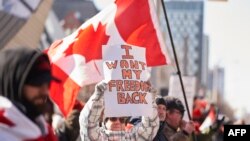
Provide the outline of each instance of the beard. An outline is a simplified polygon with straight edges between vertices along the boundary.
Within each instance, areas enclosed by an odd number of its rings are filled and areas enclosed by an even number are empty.
[[[31,120],[35,120],[35,118],[36,118],[40,115],[44,113],[46,108],[46,104],[47,96],[38,96],[40,97],[36,97],[31,100],[32,101],[25,99],[27,98],[23,98],[23,103],[22,103],[24,106],[26,110],[26,114]],[[45,102],[37,104],[35,101],[37,100],[41,100],[41,99]]]

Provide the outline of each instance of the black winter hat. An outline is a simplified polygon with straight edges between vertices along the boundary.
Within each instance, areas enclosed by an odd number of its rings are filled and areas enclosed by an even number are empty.
[[[179,110],[183,115],[185,111],[185,108],[183,104],[178,98],[172,97],[171,98],[170,96],[166,98],[166,102],[167,108],[168,110],[175,109]]]
[[[165,106],[167,109],[167,106],[165,100],[162,98],[158,98],[156,99],[156,103],[157,105],[161,104]]]
[[[50,83],[51,80],[55,80],[56,82],[60,82],[60,80],[52,76],[51,71],[51,67],[48,58],[44,56],[42,56],[38,58],[32,67],[26,79],[26,81],[25,83],[30,85],[37,86],[38,86],[45,83]]]

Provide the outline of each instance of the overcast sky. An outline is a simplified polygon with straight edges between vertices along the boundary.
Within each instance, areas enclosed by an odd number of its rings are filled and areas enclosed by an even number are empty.
[[[205,15],[204,24],[205,33],[209,35],[210,41],[210,67],[217,65],[224,66],[226,71],[225,86],[226,98],[233,107],[239,109],[244,110],[244,108],[250,111],[250,60],[250,0],[229,0],[226,2],[221,2],[207,1],[205,5]]]

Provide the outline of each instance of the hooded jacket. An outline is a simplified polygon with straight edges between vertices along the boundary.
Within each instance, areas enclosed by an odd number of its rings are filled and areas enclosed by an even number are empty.
[[[41,56],[48,58],[47,55],[38,50],[33,49],[29,48],[22,47],[18,48],[13,48],[4,50],[0,52],[0,95],[7,97],[10,101],[15,102],[21,103],[23,101],[22,98],[22,91],[25,81],[30,70],[34,64],[37,59]]]
[[[0,119],[4,119],[0,124],[0,140],[10,141],[33,140],[41,141],[46,140],[51,141],[55,141],[56,139],[51,130],[45,121],[44,117],[40,115],[32,121],[27,115],[27,108],[31,107],[25,107],[24,101],[22,98],[22,93],[24,84],[29,73],[31,69],[35,62],[39,57],[44,56],[49,63],[47,55],[38,50],[33,49],[29,48],[21,47],[19,48],[12,48],[0,51]]]

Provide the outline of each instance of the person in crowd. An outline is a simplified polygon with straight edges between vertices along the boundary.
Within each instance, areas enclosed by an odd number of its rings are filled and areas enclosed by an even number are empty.
[[[78,139],[79,135],[80,128],[79,123],[79,118],[80,112],[83,107],[79,101],[77,99],[76,101],[72,111],[69,114],[62,122],[60,126],[58,126],[55,130],[55,132],[58,137],[59,141],[76,141]]]
[[[162,98],[157,98],[156,101],[158,114],[160,122],[159,130],[158,131],[156,136],[153,141],[167,141],[167,139],[163,132],[163,128],[164,130],[166,116],[167,108],[165,100]]]
[[[196,133],[197,140],[208,141],[214,141],[213,136],[215,136],[219,131],[220,126],[223,124],[224,117],[218,115],[218,109],[216,105],[212,103],[210,104],[209,105],[208,114],[206,114],[206,118],[205,119],[201,125],[197,133],[197,130]],[[210,125],[209,122],[206,121],[210,121]]]
[[[207,101],[203,96],[195,96],[194,99],[193,103],[192,118],[193,121],[195,126],[195,132],[196,134],[200,134],[200,130],[199,129],[201,125],[204,121],[206,117],[209,112],[209,109],[210,105]]]
[[[213,136],[213,139],[211,140],[216,141],[224,141],[224,126],[227,125],[233,125],[233,121],[228,118],[227,116],[223,115],[220,114],[218,117],[223,117],[217,121],[217,125],[215,126],[218,126],[218,129]]]
[[[43,115],[46,106],[46,102],[49,92],[49,88],[51,80],[60,81],[51,75],[51,69],[49,60],[47,55],[42,52],[41,51],[25,47],[21,47],[17,48],[11,48],[0,51],[0,141],[21,141],[25,140],[42,141],[56,141],[57,139],[52,130],[47,124]]]
[[[172,137],[171,135],[170,141],[189,141],[189,137],[188,139],[187,136],[183,134],[179,133],[174,134]]]
[[[128,119],[127,117],[107,117],[103,116],[104,121],[100,128],[99,121],[101,121],[101,117],[104,107],[104,93],[107,84],[105,82],[101,82],[96,85],[94,93],[85,105],[82,111],[81,111],[79,120],[80,124],[80,136],[83,141],[149,141],[153,139],[156,134],[159,127],[159,119],[157,113],[155,101],[153,101],[153,114],[149,117],[142,117],[142,122],[134,126],[128,131],[124,130]]]
[[[80,112],[84,106],[84,105],[88,100],[91,95],[89,91],[94,91],[94,87],[92,86],[93,84],[90,85],[86,86],[85,86],[80,89],[74,104],[73,109],[66,117],[63,116],[59,109],[56,109],[56,111],[54,115],[53,116],[53,122],[54,120],[53,126],[56,134],[59,140],[60,141],[80,141],[80,134],[79,118]]]
[[[167,110],[166,115],[166,123],[163,130],[164,134],[167,138],[170,141],[172,136],[176,134],[181,134],[185,135],[187,139],[190,138],[191,133],[194,131],[194,126],[192,122],[193,121],[188,122],[184,121],[183,118],[185,110],[184,106],[181,101],[177,98],[168,96],[165,101],[166,101]]]
[[[68,116],[64,118],[63,116],[59,115],[57,116],[60,116],[59,122],[58,120],[57,126],[53,126],[56,128],[53,128],[52,122],[59,119],[54,118],[56,114],[54,105],[53,101],[48,98],[46,102],[46,108],[44,114],[45,119],[49,125],[50,126],[52,127],[59,141],[76,141],[76,140],[79,136],[79,131],[80,129],[78,121],[79,121],[79,117],[81,108],[81,106],[79,106],[80,109],[77,108],[79,104],[78,103],[77,101],[73,108],[73,109],[69,114]]]

